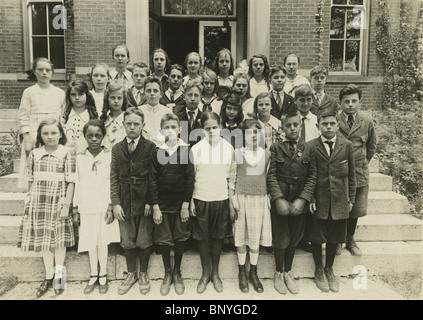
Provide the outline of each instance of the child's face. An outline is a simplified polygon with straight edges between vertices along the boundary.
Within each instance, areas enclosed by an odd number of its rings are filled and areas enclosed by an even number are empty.
[[[123,110],[121,109],[123,104],[124,98],[122,90],[118,90],[114,91],[110,91],[108,96],[108,100],[109,106],[111,111],[119,111]]]
[[[143,88],[144,87],[144,83],[147,76],[146,69],[137,67],[133,69],[132,77],[135,87],[139,90]]]
[[[178,121],[174,120],[166,120],[168,121],[164,121],[162,125],[161,130],[162,135],[166,137],[166,141],[174,141],[178,139],[178,135],[180,134],[180,127],[178,123]]]
[[[222,53],[219,56],[218,62],[218,66],[221,73],[224,73],[229,72],[231,64],[231,60],[228,54]]]
[[[258,115],[266,116],[270,115],[271,107],[271,101],[269,97],[265,97],[267,98],[258,99],[257,104]]]
[[[255,76],[260,76],[263,74],[264,68],[264,63],[263,59],[259,58],[253,58],[252,65],[252,69]]]
[[[284,123],[283,121],[282,129],[285,134],[286,139],[291,140],[297,140],[299,137],[300,132],[301,128],[301,121],[299,116],[291,116],[293,117],[289,117],[285,118]]]
[[[350,115],[354,115],[358,110],[361,106],[361,101],[358,93],[353,93],[355,94],[344,95],[341,101],[341,108],[345,114]]]
[[[236,81],[236,83],[234,83],[233,88],[235,91],[241,94],[241,96],[245,96],[247,94],[248,88],[248,83],[247,79],[242,78],[238,78]]]
[[[160,72],[164,71],[166,62],[166,58],[164,53],[160,52],[155,52],[153,58],[153,64],[155,72]]]
[[[105,90],[109,79],[108,78],[107,70],[103,67],[99,66],[94,69],[92,73],[92,79],[91,79],[94,85],[95,89],[100,90]]]
[[[299,96],[295,99],[295,103],[298,109],[303,116],[307,115],[312,105],[313,100],[312,95],[309,95],[305,96]]]
[[[75,88],[72,88],[70,92],[70,98],[73,108],[80,108],[85,107],[86,103],[86,95],[87,94],[78,92]]]
[[[209,119],[204,122],[203,129],[205,132],[210,141],[212,141],[218,139],[219,136],[220,138],[220,127],[217,121],[213,119]]]
[[[145,87],[145,93],[148,105],[154,106],[158,104],[160,99],[162,95],[159,84],[157,83],[147,83],[147,85]]]
[[[283,71],[279,71],[275,73],[274,73],[271,78],[271,83],[274,90],[278,92],[282,91],[286,82],[286,76]]]
[[[44,61],[39,61],[37,64],[34,72],[38,82],[44,84],[48,84],[50,81],[53,75],[53,71],[50,64]]]
[[[57,124],[52,124],[50,125],[46,125],[42,127],[41,132],[41,138],[45,146],[52,148],[57,147],[62,136],[58,127]]]
[[[205,74],[203,77],[203,84],[204,88],[203,90],[205,94],[213,94],[215,89],[215,80],[210,77],[209,76]]]
[[[311,84],[313,89],[318,92],[323,90],[326,82],[326,76],[323,72],[313,75],[311,78]]]
[[[241,109],[239,106],[235,106],[228,104],[225,110],[226,115],[229,120],[234,120],[237,116],[239,113]]]
[[[122,47],[119,47],[115,49],[113,59],[114,57],[115,64],[117,68],[121,68],[126,67],[129,61],[129,58],[128,58],[126,49]]]
[[[317,125],[319,130],[321,131],[322,136],[326,138],[327,139],[331,139],[335,137],[336,133],[338,130],[338,122],[335,116],[329,116],[327,117],[322,117]]]
[[[127,137],[134,140],[141,136],[142,128],[143,130],[144,125],[142,117],[139,116],[135,114],[129,114],[125,119],[123,124],[126,132]]]
[[[196,55],[192,55],[188,58],[187,63],[187,68],[189,73],[193,75],[199,74],[198,73],[200,66],[200,58]]]
[[[95,152],[101,149],[101,145],[104,137],[101,128],[97,126],[94,126],[90,125],[87,129],[85,136],[85,139],[88,145],[88,150],[91,152]]]
[[[190,87],[185,93],[185,98],[186,106],[188,110],[195,110],[200,102],[201,98],[201,93],[198,87]]]
[[[169,82],[169,86],[173,92],[177,90],[181,87],[183,80],[183,76],[181,71],[177,69],[172,69],[171,73],[170,71],[168,82]]]
[[[259,129],[255,126],[252,126],[245,131],[245,145],[247,148],[255,150],[257,148],[259,139],[260,137],[259,133]]]
[[[297,57],[293,56],[289,56],[286,61],[285,66],[286,69],[288,74],[293,75],[295,75],[297,72],[299,65]]]

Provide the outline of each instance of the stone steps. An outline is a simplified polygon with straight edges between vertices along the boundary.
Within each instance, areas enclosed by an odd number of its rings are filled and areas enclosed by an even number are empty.
[[[396,273],[410,271],[422,272],[423,242],[419,241],[399,241],[397,242],[360,242],[359,245],[364,254],[359,257],[353,256],[344,249],[342,254],[336,257],[334,271],[337,276],[349,277],[360,273],[367,276],[385,274],[391,272]],[[42,281],[44,274],[42,255],[31,252],[22,252],[15,246],[0,245],[0,276],[16,275],[20,281]],[[65,263],[68,281],[85,280],[89,278],[90,271],[88,254],[70,250],[67,253]],[[299,278],[314,278],[314,266],[312,254],[297,249],[293,265],[293,274]],[[196,251],[190,250],[184,254],[181,268],[183,277],[187,279],[199,279],[201,275],[201,264],[199,255]],[[237,279],[238,262],[236,252],[222,253],[220,264],[220,275],[222,279]],[[275,270],[274,257],[272,253],[261,250],[258,262],[258,273],[260,278],[267,279],[273,278]],[[110,253],[108,260],[108,274],[110,279],[124,279],[123,273],[126,269],[125,257],[117,253]],[[149,279],[161,279],[163,275],[163,268],[161,256],[152,252],[149,265]],[[323,262],[326,255],[323,254]]]

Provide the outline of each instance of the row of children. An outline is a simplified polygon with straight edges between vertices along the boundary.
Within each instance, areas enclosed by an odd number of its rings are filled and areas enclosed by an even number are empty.
[[[117,223],[112,221],[114,216],[119,222],[120,230],[120,242],[125,251],[128,268],[127,278],[118,290],[122,294],[126,293],[134,283],[139,282],[141,293],[149,292],[149,283],[147,274],[148,262],[151,246],[155,239],[162,239],[155,242],[160,246],[166,271],[161,290],[163,294],[169,293],[170,284],[174,282],[177,293],[182,293],[184,288],[179,268],[186,240],[192,234],[193,239],[198,240],[200,256],[203,268],[203,274],[197,288],[198,293],[203,292],[211,279],[216,290],[221,291],[223,286],[218,273],[222,237],[227,236],[228,216],[234,221],[233,228],[235,244],[237,248],[239,263],[240,289],[244,292],[248,290],[248,284],[245,273],[245,264],[248,246],[250,258],[250,278],[256,291],[261,292],[263,289],[257,275],[258,245],[269,246],[273,243],[277,271],[275,275],[275,287],[278,292],[286,293],[286,285],[292,293],[298,292],[298,288],[290,272],[295,246],[303,233],[302,228],[306,227],[319,233],[312,242],[313,256],[316,262],[316,283],[323,290],[327,289],[324,278],[325,273],[321,271],[321,242],[327,242],[335,245],[327,246],[326,267],[332,290],[336,291],[336,279],[329,270],[333,262],[331,252],[333,247],[339,251],[339,244],[346,241],[342,232],[343,226],[334,228],[339,224],[331,222],[339,219],[344,220],[345,214],[337,214],[339,208],[343,213],[342,200],[331,203],[331,215],[324,214],[326,207],[318,207],[322,201],[317,200],[317,212],[323,215],[313,215],[326,223],[318,228],[309,223],[298,221],[292,225],[297,232],[295,237],[286,236],[286,228],[291,225],[284,217],[289,212],[304,217],[299,211],[306,211],[306,204],[291,197],[298,197],[310,202],[309,196],[289,195],[294,186],[298,187],[299,182],[304,175],[290,176],[293,169],[298,167],[297,160],[291,164],[282,157],[277,155],[277,145],[284,146],[288,140],[298,140],[291,153],[291,160],[301,159],[304,154],[301,144],[307,145],[304,141],[309,141],[323,134],[321,120],[318,124],[319,130],[316,130],[317,117],[312,113],[318,110],[332,111],[328,116],[322,118],[337,116],[335,121],[323,122],[323,126],[331,128],[325,131],[335,132],[339,122],[340,132],[353,142],[356,161],[361,161],[356,165],[357,179],[350,175],[351,170],[347,170],[350,179],[345,179],[345,167],[347,162],[343,157],[339,162],[333,161],[334,168],[329,175],[329,180],[340,175],[347,181],[357,180],[360,191],[355,198],[351,192],[356,189],[350,186],[349,203],[357,202],[346,223],[348,227],[347,246],[352,253],[358,254],[359,250],[353,239],[354,232],[358,216],[365,214],[367,206],[368,180],[367,163],[374,153],[375,139],[373,125],[367,118],[363,118],[358,112],[361,101],[361,91],[354,86],[348,86],[340,93],[341,111],[338,115],[336,111],[338,107],[336,100],[323,92],[324,98],[317,96],[319,86],[323,90],[326,77],[326,70],[321,67],[317,67],[311,72],[315,74],[311,79],[315,81],[314,91],[307,85],[296,88],[294,97],[282,92],[285,85],[287,72],[282,66],[271,69],[272,88],[270,92],[259,93],[255,99],[249,98],[251,104],[250,111],[246,112],[245,95],[250,88],[250,79],[246,76],[238,73],[234,76],[233,89],[239,88],[241,94],[237,95],[232,94],[221,101],[220,112],[221,117],[208,111],[219,111],[212,107],[200,108],[201,99],[204,95],[206,86],[211,87],[211,83],[217,84],[215,80],[206,83],[207,77],[203,76],[204,89],[197,81],[187,81],[182,91],[184,103],[180,106],[167,106],[166,112],[160,114],[158,106],[162,94],[161,83],[156,77],[138,76],[143,79],[144,89],[143,93],[147,103],[141,107],[124,111],[126,107],[125,99],[129,101],[129,91],[122,90],[122,85],[117,91],[108,89],[119,87],[116,83],[110,82],[104,102],[102,112],[102,122],[94,120],[94,111],[88,118],[80,117],[72,125],[78,129],[62,130],[59,121],[38,126],[38,144],[45,144],[41,151],[34,151],[28,164],[30,169],[28,177],[37,183],[30,187],[31,200],[27,203],[23,226],[21,231],[22,239],[26,239],[22,248],[44,252],[44,260],[46,268],[46,278],[39,290],[39,294],[44,294],[51,285],[53,262],[57,266],[62,266],[66,250],[62,252],[66,246],[72,246],[72,238],[71,225],[65,218],[56,223],[59,210],[63,216],[69,215],[69,207],[72,202],[75,208],[78,203],[78,211],[81,216],[80,238],[82,241],[81,250],[90,252],[91,270],[92,277],[87,286],[86,293],[91,292],[98,282],[102,292],[107,292],[107,283],[104,259],[107,259],[107,244],[116,240],[119,236],[116,230]],[[268,161],[270,145],[276,143],[274,147],[270,150],[274,161],[270,161],[270,168],[285,170],[283,165],[288,165],[290,172],[286,174],[275,174],[281,180],[279,184],[280,191],[271,191],[276,185],[271,177],[272,169],[267,176],[268,185],[263,187],[263,175],[245,175],[246,169],[226,163],[218,170],[205,166],[201,169],[201,163],[206,159],[206,155],[216,154],[215,145],[211,142],[219,136],[221,127],[236,132],[252,129],[256,131],[261,128],[264,132],[265,148],[259,152],[258,141],[248,145],[247,139],[243,140],[244,163],[254,167],[258,164],[257,159],[261,157]],[[32,111],[27,119],[20,117],[22,129],[27,129],[44,118],[57,114],[50,108],[44,109],[45,104],[41,105],[43,99],[54,96],[53,90],[58,90],[49,83],[52,72],[52,65],[46,60],[41,59],[34,64],[34,72],[37,77],[37,87],[34,94],[24,93],[22,106]],[[193,161],[194,169],[189,167],[190,160],[183,173],[178,166],[169,166],[164,172],[172,178],[165,178],[155,185],[158,190],[158,205],[151,201],[150,191],[154,193],[154,182],[150,185],[150,181],[154,181],[154,171],[146,164],[161,158],[157,156],[161,151],[170,155],[183,147],[191,149],[192,159],[198,156],[197,164]],[[76,138],[71,135],[79,130],[85,141],[88,149],[79,149],[77,159],[82,164],[78,166],[79,172],[90,171],[78,175],[78,179],[72,178],[72,156],[65,152],[56,150],[69,150],[61,148],[57,142],[57,149],[47,147],[48,131],[55,131],[62,138],[61,143],[66,144],[64,137]],[[75,196],[70,196],[73,192],[72,183],[80,179],[90,177],[89,173],[97,175],[99,180],[88,178],[85,183],[98,183],[101,179],[103,188],[107,181],[112,181],[112,191],[110,204],[105,198],[106,194],[102,193],[101,203],[107,203],[107,208],[100,213],[89,192],[79,192],[77,186]],[[113,148],[112,154],[116,156],[111,158],[112,168],[112,177],[106,176],[107,166],[99,171],[99,164],[107,165],[110,153],[102,149],[95,151],[102,143],[103,139],[110,140],[109,148],[114,144],[120,145]],[[55,175],[55,193],[41,185],[52,177],[44,174],[31,175],[35,170],[40,172],[58,169],[58,167],[62,172],[63,176]],[[202,143],[195,143],[198,139],[183,141],[175,137],[183,133],[184,127],[189,131],[200,128],[207,134],[200,135]],[[149,153],[142,166],[132,163],[130,151],[131,145],[129,140],[135,140],[135,149],[141,154]],[[85,104],[89,94],[79,93],[72,84],[68,90],[69,99],[72,103],[72,92],[74,102],[85,98]],[[184,72],[175,68],[170,71],[168,79],[169,89],[173,78],[177,83],[182,82]],[[43,244],[44,231],[59,230],[61,235],[59,239],[49,239],[48,245]],[[44,200],[46,193],[58,201],[55,205],[40,206],[39,196]],[[223,139],[220,143],[226,152],[221,153],[223,157],[233,154],[233,147]],[[173,275],[170,271],[170,245],[173,245],[175,252],[175,267]],[[189,182],[192,170],[194,170],[195,180],[199,184],[193,186],[193,196],[189,196]],[[167,184],[167,180],[173,180],[179,183],[184,182],[188,183],[188,187],[181,188],[180,184],[172,188],[172,184]],[[74,110],[73,106],[68,112],[68,116],[74,111],[75,115],[80,115],[79,111],[95,110],[91,107]],[[327,190],[328,186],[319,186],[319,181],[325,180],[326,173],[321,177],[317,176],[317,190]],[[84,226],[90,230],[94,224],[99,232],[89,233],[89,240],[83,240],[87,236]],[[232,183],[221,188],[228,177],[242,177],[238,180],[231,179]],[[257,179],[257,190],[250,191],[252,178]],[[191,233],[183,226],[189,221],[193,219]],[[270,209],[266,199],[268,193],[271,198],[271,215],[265,213]],[[173,198],[167,198],[176,191],[184,190],[188,193],[179,194]],[[140,273],[135,272],[137,255],[140,259]],[[124,165],[113,161],[130,156]],[[113,176],[113,167],[118,168],[117,177],[126,176],[120,180]],[[22,130],[24,137],[24,142],[28,141],[29,130]],[[290,134],[295,138],[294,128],[300,128],[297,139],[289,138]],[[236,139],[237,134],[232,134],[228,140],[233,144]],[[152,228],[153,222],[158,226],[164,226],[165,231],[156,231],[164,228]],[[84,214],[94,219],[84,223]],[[94,67],[92,71],[94,85],[94,75],[100,73]],[[84,209],[84,197],[87,202],[91,198],[91,208],[88,203]],[[23,143],[26,150],[31,150],[33,146]],[[310,163],[311,156],[301,162],[305,164]],[[84,189],[92,192],[97,189],[89,186]],[[100,221],[106,221],[110,224],[100,227]],[[330,237],[325,236],[323,230],[330,230]],[[138,131],[138,139],[129,137]],[[52,164],[52,159],[60,162],[64,165]],[[61,271],[58,267],[55,274],[60,278]],[[100,260],[100,274],[97,269],[97,260]],[[43,115],[35,119],[32,115],[37,113]],[[331,184],[332,188],[338,191],[342,189]],[[203,75],[207,73],[213,75],[211,70],[205,70]],[[25,114],[25,108],[21,108],[20,115]],[[48,129],[44,141],[43,130]],[[166,188],[160,194],[160,186]],[[155,162],[154,167],[158,167],[160,163]],[[91,245],[83,248],[85,242]],[[292,127],[292,132],[284,127]],[[168,141],[178,141],[174,145]],[[57,293],[63,292],[59,286]],[[288,125],[290,119],[295,122]],[[136,205],[132,199],[138,199]],[[124,154],[117,155],[118,150]],[[321,199],[329,195],[325,193]],[[278,98],[283,93],[283,99]],[[34,161],[40,161],[36,166]],[[97,213],[89,212],[95,209]],[[31,222],[25,222],[30,217]],[[339,202],[342,206],[334,205]],[[174,212],[181,212],[175,216]],[[284,184],[289,185],[287,190]],[[148,140],[154,141],[152,145]],[[134,155],[139,156],[135,150]],[[211,184],[216,184],[212,189]],[[223,191],[217,196],[218,191]],[[295,110],[299,109],[299,115]],[[215,175],[218,171],[221,175]],[[132,196],[132,190],[136,196]],[[160,195],[166,194],[166,198]],[[269,232],[271,227],[273,232]]]

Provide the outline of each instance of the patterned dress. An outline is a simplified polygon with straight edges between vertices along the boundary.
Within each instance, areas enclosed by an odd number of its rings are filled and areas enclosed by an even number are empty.
[[[60,213],[61,205],[64,201],[66,196],[67,184],[75,182],[75,159],[72,155],[69,148],[59,145],[58,149],[51,154],[47,153],[44,147],[32,150],[28,158],[28,180],[33,182],[29,192],[29,200],[25,203],[23,220],[19,232],[19,241],[22,251],[33,251],[37,252],[46,251],[54,252],[57,249],[65,247],[71,247],[75,245],[74,233],[71,216],[64,218],[60,218]]]

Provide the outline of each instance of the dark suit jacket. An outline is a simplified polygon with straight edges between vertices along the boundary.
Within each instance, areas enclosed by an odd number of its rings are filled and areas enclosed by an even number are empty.
[[[318,219],[327,219],[330,213],[333,220],[347,219],[349,216],[349,206],[347,202],[354,203],[356,190],[354,155],[353,143],[338,135],[337,137],[333,152],[330,158],[320,137],[309,141],[309,143],[313,149],[316,158],[317,176],[317,182],[314,194],[317,210],[313,216]]]
[[[112,205],[120,204],[124,212],[126,218],[136,217],[144,214],[145,205],[150,203],[149,199],[148,188],[149,176],[151,161],[153,157],[157,157],[156,145],[143,137],[141,137],[135,150],[132,155],[129,154],[128,145],[126,138],[112,147],[111,174],[111,199]]]
[[[175,110],[180,110],[185,107],[185,104],[184,95],[179,96],[177,99],[172,102],[167,96],[164,92],[161,98],[159,103],[170,108],[174,114],[175,112]]]
[[[356,176],[357,187],[365,186],[369,184],[369,173],[368,164],[374,155],[376,150],[376,136],[373,121],[370,117],[364,115],[359,112],[357,113],[356,118],[351,129],[346,121],[344,114],[342,112],[338,114],[339,126],[339,130],[338,132],[353,143],[355,160]]]
[[[319,104],[317,99],[316,99],[313,94],[313,101],[310,110],[313,114],[317,115],[318,111],[328,107],[334,109],[337,113],[340,107],[336,99],[333,96],[329,95],[325,92],[325,95],[320,105]]]
[[[179,106],[174,109],[174,114],[177,116],[181,123],[181,132],[180,136],[183,141],[188,144],[189,144],[191,148],[194,144],[201,140],[202,135],[200,135],[200,130],[197,130],[198,132],[197,140],[196,138],[195,140],[193,136],[194,141],[190,141],[189,135],[190,135],[193,130],[197,129],[201,129],[201,125],[200,121],[201,115],[202,114],[201,110],[198,110],[197,116],[192,127],[190,125],[188,120],[189,120],[186,108],[185,106]]]
[[[282,114],[286,112],[287,110],[292,108],[296,108],[295,104],[295,100],[293,97],[286,93],[284,93],[284,98],[282,104],[282,108],[280,108],[273,95],[273,89],[271,92],[271,100],[272,106],[271,111],[271,115],[275,117],[279,120],[281,119]]]
[[[267,187],[272,201],[282,197],[289,202],[292,202],[300,197],[310,203],[313,198],[317,178],[316,167],[316,160],[314,155],[314,151],[309,144],[300,140],[297,146],[297,151],[292,155],[288,145],[282,141],[274,143],[270,148],[271,154],[271,160],[267,178]],[[309,206],[304,206],[303,213],[307,212]]]
[[[132,89],[133,91],[133,87],[131,87],[127,92],[126,94],[128,103],[128,108],[131,107],[137,107],[142,105],[146,103],[146,99],[144,95],[142,98],[140,104],[137,104],[136,99],[133,94]]]

